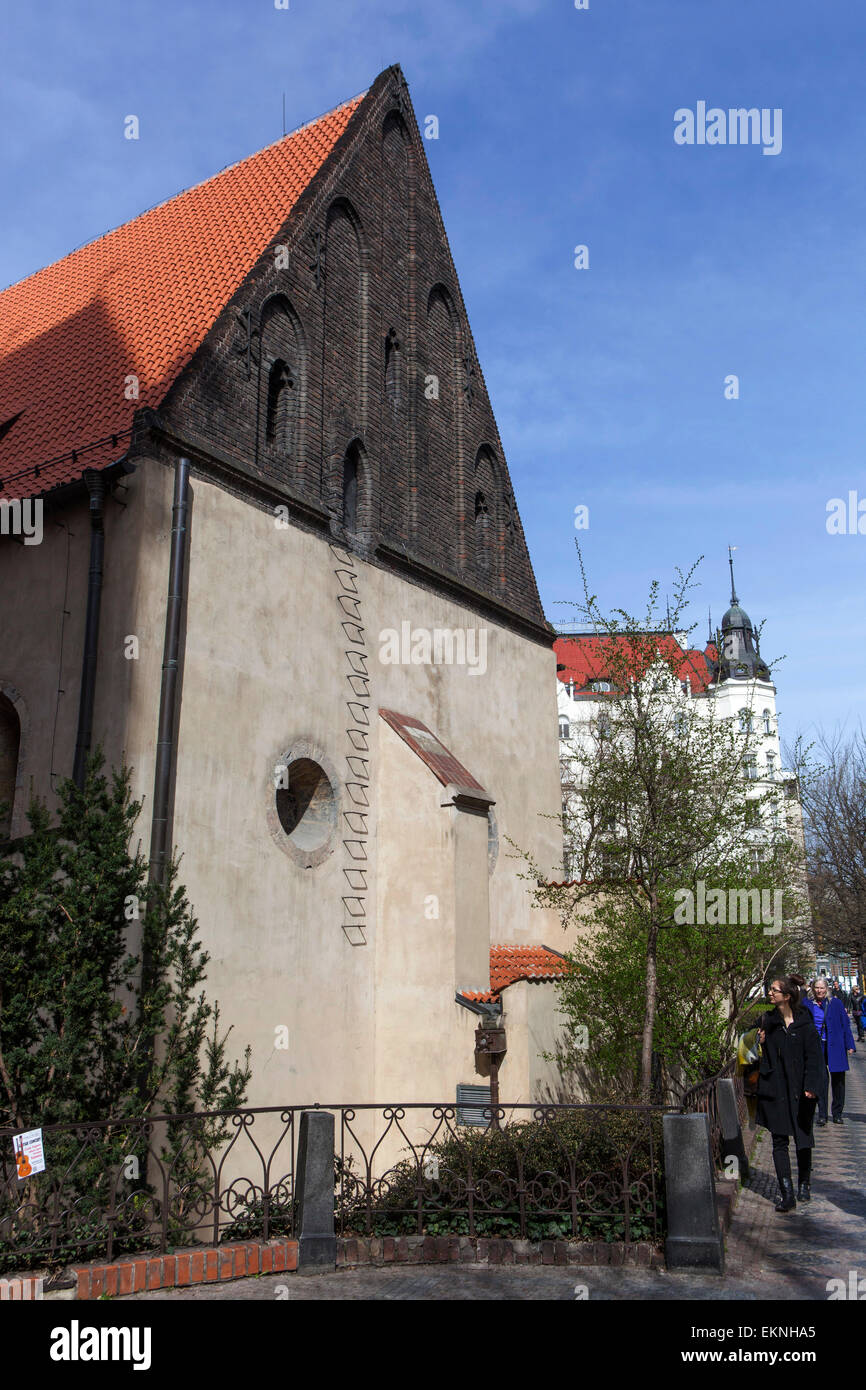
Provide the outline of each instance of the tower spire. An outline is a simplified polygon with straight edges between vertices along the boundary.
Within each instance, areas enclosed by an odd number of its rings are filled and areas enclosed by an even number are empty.
[[[738,605],[738,599],[736,595],[735,586],[732,552],[738,547],[729,545],[728,547],[729,557],[729,564],[731,575],[731,602],[732,606]]]

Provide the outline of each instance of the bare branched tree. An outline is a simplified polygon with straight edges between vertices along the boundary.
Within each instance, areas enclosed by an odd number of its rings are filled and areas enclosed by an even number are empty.
[[[799,748],[794,751],[801,765],[801,797],[803,806],[809,888],[814,923],[820,947],[831,953],[856,957],[862,970],[866,961],[866,732],[861,728],[847,736],[839,732],[821,737],[815,746],[814,761]]]

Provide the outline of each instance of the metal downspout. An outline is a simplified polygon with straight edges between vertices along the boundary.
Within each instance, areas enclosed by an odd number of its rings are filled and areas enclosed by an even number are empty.
[[[149,868],[149,883],[162,884],[165,880],[167,862],[170,796],[175,758],[174,735],[177,709],[181,620],[185,587],[186,542],[188,527],[188,492],[190,460],[182,456],[176,466],[172,521],[170,565],[166,616],[154,785],[153,808]]]

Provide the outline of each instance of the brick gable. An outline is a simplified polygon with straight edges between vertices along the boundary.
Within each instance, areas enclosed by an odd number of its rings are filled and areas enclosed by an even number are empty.
[[[546,627],[494,417],[475,349],[421,139],[400,69],[389,69],[377,78],[346,130],[158,410],[161,424],[174,439],[194,442],[203,460],[209,453],[297,502],[290,510],[299,524],[312,524],[377,563],[404,570],[414,581],[448,589],[483,611],[485,599],[518,617],[542,639]],[[265,404],[275,364],[294,354],[296,408],[303,424],[289,450],[268,439]],[[349,536],[341,525],[344,460],[354,441],[359,468],[357,531]],[[485,508],[476,523],[478,494]]]

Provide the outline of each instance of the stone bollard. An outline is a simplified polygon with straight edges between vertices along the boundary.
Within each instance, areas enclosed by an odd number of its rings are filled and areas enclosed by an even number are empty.
[[[717,1212],[714,1168],[710,1145],[709,1121],[705,1114],[664,1115],[663,1131],[666,1183],[668,1232],[665,1251],[667,1268],[672,1269],[690,1268],[724,1273],[724,1248]]]
[[[326,1111],[303,1111],[300,1118],[296,1192],[298,1203],[298,1227],[299,1235],[298,1274],[318,1273],[333,1270],[336,1266],[336,1244],[334,1210],[334,1115]]]
[[[737,1175],[744,1184],[748,1181],[749,1171],[749,1162],[745,1149],[739,1117],[734,1080],[726,1078],[717,1083],[717,1101],[722,1137],[720,1149],[723,1162],[733,1157],[737,1159]],[[725,1162],[726,1174],[730,1165]]]

